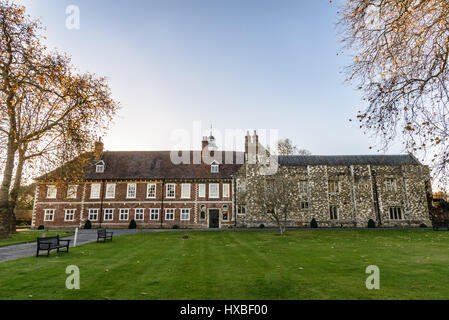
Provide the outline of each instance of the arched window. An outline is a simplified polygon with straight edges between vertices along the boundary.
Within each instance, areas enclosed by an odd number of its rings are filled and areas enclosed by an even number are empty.
[[[229,219],[229,210],[227,205],[223,205],[222,210],[222,220],[224,221],[228,221]]]
[[[200,220],[206,220],[206,214],[207,208],[206,210],[206,205],[201,205],[200,208]]]

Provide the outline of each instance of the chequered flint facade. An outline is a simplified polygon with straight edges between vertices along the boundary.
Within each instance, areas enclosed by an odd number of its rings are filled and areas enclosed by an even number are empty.
[[[256,173],[256,166],[248,161],[250,152],[260,153],[263,149],[255,132],[245,136],[245,152],[234,152],[218,151],[213,137],[204,137],[201,151],[183,151],[183,164],[169,151],[130,152],[104,151],[102,141],[97,142],[83,180],[60,185],[46,175],[37,178],[32,224],[35,228],[42,225],[51,229],[67,229],[81,227],[90,219],[93,228],[128,228],[131,220],[135,220],[138,228],[219,228],[275,226],[266,214],[262,213],[256,198],[256,185],[260,180]],[[309,227],[312,219],[316,220],[319,227],[367,227],[370,218],[380,227],[417,227],[423,224],[429,226],[429,197],[432,193],[429,169],[410,154],[400,155],[331,156],[278,156],[276,160],[279,166],[276,175],[292,177],[296,182],[294,209],[289,216],[288,225],[292,227]]]

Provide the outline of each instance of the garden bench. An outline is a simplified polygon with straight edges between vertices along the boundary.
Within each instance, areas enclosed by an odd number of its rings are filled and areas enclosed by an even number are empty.
[[[106,229],[98,229],[97,234],[97,244],[101,238],[102,239],[103,239],[105,243],[108,238],[112,241],[113,233],[114,232],[107,232]]]
[[[57,236],[41,238],[37,237],[37,248],[36,257],[40,257],[39,252],[42,251],[47,251],[47,255],[45,256],[49,257],[50,253],[50,251],[56,249],[58,253],[60,251],[58,250],[65,248],[67,253],[69,252],[69,248],[70,242],[72,240],[61,240],[58,234]]]

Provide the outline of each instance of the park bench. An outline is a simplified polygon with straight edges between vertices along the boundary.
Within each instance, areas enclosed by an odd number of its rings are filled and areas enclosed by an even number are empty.
[[[40,257],[39,252],[42,251],[47,251],[47,255],[45,256],[49,257],[50,253],[50,251],[56,249],[58,253],[60,251],[58,250],[65,248],[68,254],[69,250],[70,240],[60,240],[59,235],[51,237],[37,238],[37,248],[36,257]]]
[[[109,238],[112,242],[113,232],[107,232],[106,229],[98,229],[97,234],[97,243],[101,240],[99,239],[103,239],[104,243]]]

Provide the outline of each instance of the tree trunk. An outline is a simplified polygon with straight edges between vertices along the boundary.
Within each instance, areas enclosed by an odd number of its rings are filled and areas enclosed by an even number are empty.
[[[11,185],[12,179],[12,175],[14,168],[14,163],[15,149],[11,138],[9,138],[10,141],[8,142],[6,164],[4,170],[2,183],[0,189],[0,238],[4,238],[9,237],[10,233],[10,220],[11,214],[9,206],[9,193]]]
[[[23,169],[25,161],[25,150],[19,150],[19,157],[16,171],[14,184],[10,194],[9,211],[10,209],[10,233],[16,233],[16,224],[15,209],[21,185]]]

